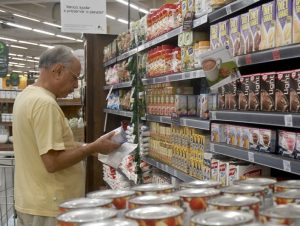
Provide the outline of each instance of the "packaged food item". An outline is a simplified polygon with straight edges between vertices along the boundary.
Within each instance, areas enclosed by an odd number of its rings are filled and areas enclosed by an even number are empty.
[[[187,95],[187,115],[190,116],[196,116],[197,108],[197,97],[199,96],[193,95]]]
[[[128,124],[128,122],[126,121],[122,121],[122,126],[114,130],[115,133],[111,139],[116,143],[120,144],[120,145],[126,142],[127,142],[126,133],[127,128]]]
[[[217,23],[218,24],[211,25],[210,28],[210,46],[213,51],[215,49],[221,47],[221,43],[219,37],[219,24]]]
[[[249,81],[249,88],[248,105],[248,110],[254,111],[258,111],[260,108],[260,86],[261,74],[252,74]]]
[[[260,95],[260,110],[263,111],[274,111],[275,109],[275,86],[276,74],[275,72],[272,72],[268,73],[262,74],[261,79],[260,90],[261,88]]]
[[[290,79],[290,99],[289,97],[290,103],[290,112],[300,112],[300,70],[294,70],[296,71],[292,72]]]
[[[233,56],[235,56],[243,54],[241,44],[241,17],[239,16],[237,16],[230,19],[229,20],[230,25],[229,29],[230,41],[231,43]]]
[[[220,124],[212,123],[211,126],[211,141],[214,142],[218,143],[225,142],[226,140],[225,130],[225,126],[224,124]]]
[[[290,99],[289,101],[290,94],[290,78],[293,72],[294,71],[284,71],[282,72],[278,72],[276,79],[275,88],[276,86],[275,97],[275,111],[284,112],[288,112],[289,110]]]
[[[232,45],[230,41],[229,30],[230,27],[229,20],[227,20],[219,22],[219,31],[220,45],[223,46],[227,46],[232,47]]]
[[[259,150],[257,151],[261,152],[272,153],[274,154],[276,150],[275,148],[276,146],[276,131],[267,129],[259,129]]]
[[[276,19],[276,6],[275,1],[271,1],[271,2],[263,4],[262,7],[262,22],[261,35],[261,39],[260,50],[268,49],[270,48],[274,48],[276,44],[276,35],[275,31]]]
[[[219,182],[219,166],[220,160],[213,158],[211,161],[211,179],[212,181],[216,181]]]
[[[195,18],[198,18],[207,13],[211,12],[212,10],[210,5],[210,1],[206,0],[195,0]]]
[[[200,94],[198,98],[198,103],[197,107],[199,108],[199,117],[203,119],[208,119],[209,117],[209,108],[208,103],[209,105],[208,100],[209,102],[208,96],[210,95],[206,94]]]
[[[132,209],[144,206],[155,205],[163,205],[180,206],[180,198],[176,196],[167,194],[162,194],[158,195],[150,195],[138,196],[130,200],[129,201],[129,209]]]
[[[300,1],[298,0],[294,0],[293,3],[293,34],[293,43],[299,43],[300,41]]]
[[[237,110],[237,82],[235,81],[229,83],[224,86],[225,88],[225,109],[232,110]]]
[[[261,6],[259,6],[249,10],[249,28],[250,26],[249,33],[249,37],[248,35],[249,40],[249,44],[250,50],[252,49],[252,52],[258,51],[260,46],[261,40],[261,18],[262,13],[261,10]],[[251,47],[252,45],[252,48]]]
[[[221,110],[225,109],[225,88],[226,87],[222,86],[218,88],[218,110]]]
[[[186,14],[188,10],[188,5],[187,1],[189,0],[182,0],[181,3],[182,17],[183,18],[185,18]]]
[[[282,181],[275,184],[275,192],[280,192],[289,190],[294,189],[300,189],[300,180],[285,180],[287,181]]]
[[[102,207],[107,208],[111,208],[112,206],[112,199],[101,199],[83,198],[79,198],[71,200],[70,200],[63,203],[59,205],[59,209],[61,213],[72,210],[78,209],[91,208]]]
[[[278,47],[290,44],[292,43],[292,0],[276,0],[276,46]]]
[[[241,127],[242,130],[241,139],[240,147],[246,149],[250,149],[250,129],[247,127]]]
[[[227,125],[226,129],[227,128],[226,136],[227,136],[226,142],[227,141],[226,143],[229,145],[231,145],[236,146],[237,144],[237,128],[238,126],[231,125]]]
[[[274,200],[274,204],[279,205],[286,205],[290,203],[294,203],[298,205],[300,204],[300,190],[298,189],[292,189],[290,190],[289,190],[282,192],[275,193],[273,196]]]
[[[170,184],[142,184],[144,185],[139,185],[132,187],[132,190],[136,192],[137,195],[154,194],[167,194],[173,192],[174,188],[174,186]]]
[[[219,163],[219,182],[220,182],[222,186],[228,186],[228,185],[227,181],[228,183],[229,167],[230,161],[222,160],[220,160]]]
[[[260,147],[259,145],[260,131],[258,128],[249,128],[250,136],[250,141],[249,139],[250,145],[250,150],[259,151],[259,147]]]
[[[296,132],[291,132],[287,131],[279,130],[278,135],[278,144],[279,154],[280,154],[285,157],[287,157],[294,158],[296,154]]]
[[[187,96],[185,95],[175,95],[175,111],[178,117],[179,116],[186,116],[187,114]]]
[[[244,54],[250,53],[252,50],[252,45],[250,47],[249,32],[250,34],[249,27],[249,13],[245,13],[240,15],[241,21],[241,53]],[[252,42],[250,43],[252,44]]]

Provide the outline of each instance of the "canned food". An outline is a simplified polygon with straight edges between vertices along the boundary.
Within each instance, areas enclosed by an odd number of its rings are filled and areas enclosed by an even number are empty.
[[[282,224],[267,223],[264,224],[260,223],[255,223],[251,224],[246,224],[243,226],[282,226]]]
[[[300,204],[300,189],[290,189],[292,190],[287,190],[283,192],[276,193],[273,195],[274,203],[278,205],[281,205],[291,203]]]
[[[153,184],[149,183],[151,184],[145,184],[132,187],[132,191],[133,189],[135,191],[137,195],[154,194],[165,194],[170,193],[174,191],[174,186],[170,184]]]
[[[99,222],[83,224],[80,226],[138,226],[138,223],[132,220],[126,219],[110,219],[108,220],[104,220]]]
[[[114,205],[116,209],[126,209],[128,206],[128,200],[134,196],[135,194],[135,192],[134,191],[124,190],[105,190],[101,191],[97,191],[93,192],[87,194],[87,197],[90,198],[102,199],[104,198],[113,200],[113,205]]]
[[[99,199],[83,198],[79,198],[77,199],[73,199],[63,203],[59,205],[59,208],[60,212],[70,211],[71,210],[76,209],[91,208],[98,207],[111,208],[112,206],[112,200],[110,199]]]
[[[102,220],[111,218],[116,217],[117,213],[117,211],[113,209],[101,208],[90,208],[88,209],[79,209],[70,211],[63,213],[58,216],[57,215],[58,226],[77,226],[84,223],[94,222]]]
[[[180,184],[180,189],[195,188],[217,188],[221,187],[221,183],[216,181],[207,181],[195,180],[193,181]]]
[[[268,178],[264,178],[258,177],[256,178],[247,178],[243,180],[240,180],[234,181],[234,184],[240,184],[253,185],[265,187],[269,189],[271,190],[267,193],[271,193],[272,194],[274,190],[274,185],[278,182],[274,179]]]
[[[138,196],[130,200],[129,201],[129,209],[132,209],[148,205],[165,205],[180,206],[180,198],[177,196],[166,194],[158,194],[156,195],[152,195]]]
[[[275,192],[280,192],[291,189],[300,189],[300,180],[289,180],[285,181],[279,182],[275,184]]]
[[[260,221],[263,223],[274,223],[286,225],[296,226],[300,225],[300,206],[293,204],[290,204],[286,205],[279,205],[261,212],[260,215]]]
[[[251,214],[243,212],[237,211],[211,211],[203,213],[202,213],[195,216],[191,219],[191,226],[238,226],[243,225],[247,223],[252,223],[254,220],[254,218]]]
[[[245,212],[247,212],[253,214],[253,216],[258,217],[259,215],[260,203],[260,199],[259,199],[255,197],[241,196],[226,195],[214,198],[207,201],[209,210],[239,210]]]
[[[164,205],[160,206],[146,206],[134,209],[127,212],[126,211],[125,217],[131,219],[135,220],[138,222],[139,226],[151,225],[152,226],[162,226],[160,225],[169,226],[184,226],[183,221],[183,214],[184,210],[179,207]]]

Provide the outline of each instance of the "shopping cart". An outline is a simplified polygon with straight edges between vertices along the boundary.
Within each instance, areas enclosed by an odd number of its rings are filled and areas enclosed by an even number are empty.
[[[0,154],[0,226],[15,226],[16,224],[16,213],[14,209],[14,165],[15,167],[14,153],[11,151],[1,151]]]

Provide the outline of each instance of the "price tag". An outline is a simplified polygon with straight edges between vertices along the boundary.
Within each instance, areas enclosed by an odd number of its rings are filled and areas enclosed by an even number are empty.
[[[207,23],[208,19],[208,15],[207,14],[201,17],[201,24]]]
[[[288,127],[293,127],[293,120],[292,115],[284,115],[285,126]]]
[[[252,59],[250,54],[248,54],[245,56],[245,60],[246,64],[252,64]]]
[[[215,148],[213,143],[210,143],[210,152],[215,152]]]
[[[274,49],[272,52],[273,60],[280,60],[281,58],[279,49]]]
[[[217,112],[213,111],[211,113],[211,120],[216,120],[216,113]]]
[[[291,166],[290,161],[286,160],[283,160],[283,170],[287,172],[291,172]]]
[[[225,7],[227,15],[228,15],[232,13],[232,10],[230,6],[231,5]]]
[[[248,152],[248,161],[250,162],[254,162],[254,153],[252,152]]]
[[[108,99],[111,94],[113,89],[113,84],[110,89],[106,98],[107,101]]]
[[[187,79],[191,77],[191,73],[189,72],[188,72],[184,74],[184,77]]]

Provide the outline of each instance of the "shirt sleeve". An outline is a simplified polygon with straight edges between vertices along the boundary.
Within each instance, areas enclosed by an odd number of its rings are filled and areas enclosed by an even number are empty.
[[[40,155],[46,154],[50,150],[64,150],[65,146],[63,140],[63,129],[64,117],[59,110],[57,106],[53,103],[48,103],[50,104],[45,104],[36,109],[33,113],[32,121],[33,129],[35,135],[36,141]]]

